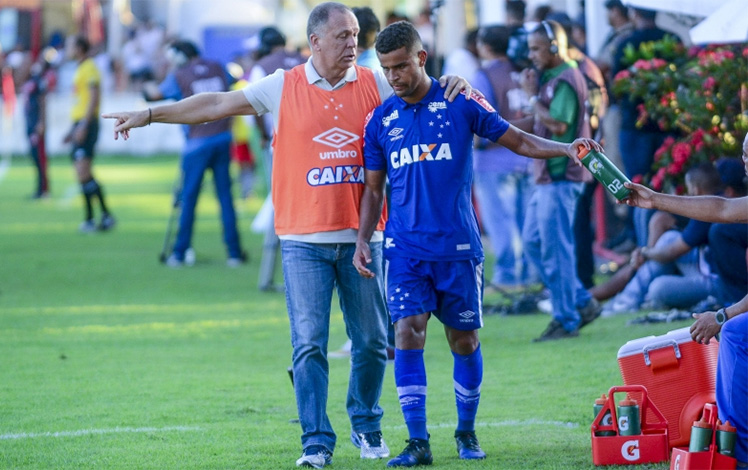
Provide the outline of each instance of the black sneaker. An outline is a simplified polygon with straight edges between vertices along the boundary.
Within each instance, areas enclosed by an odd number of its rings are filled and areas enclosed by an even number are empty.
[[[588,301],[586,305],[578,310],[581,318],[580,329],[597,319],[601,315],[602,307],[598,301],[593,297]]]
[[[407,439],[408,444],[402,452],[396,457],[388,461],[387,467],[412,467],[420,465],[431,465],[433,461],[429,441],[425,439]]]
[[[486,459],[486,453],[481,449],[474,431],[456,431],[454,436],[456,441],[457,448],[460,459]]]
[[[564,329],[562,325],[557,320],[552,320],[548,325],[545,331],[538,337],[532,340],[535,342],[540,342],[576,337],[579,335],[579,330],[578,328],[570,332]]]
[[[332,454],[326,447],[319,445],[313,445],[306,448],[300,458],[296,462],[296,467],[309,467],[319,469],[331,464],[332,462]]]

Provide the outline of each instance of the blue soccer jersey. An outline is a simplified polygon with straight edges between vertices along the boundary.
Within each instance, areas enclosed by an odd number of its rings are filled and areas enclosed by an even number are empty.
[[[510,126],[485,100],[474,95],[468,102],[462,94],[453,102],[447,101],[438,82],[432,78],[432,85],[427,95],[418,104],[409,104],[394,95],[374,110],[368,119],[365,130],[364,158],[366,170],[386,170],[391,190],[389,219],[385,231],[385,256],[401,256],[432,261],[472,259],[483,255],[477,218],[471,200],[471,189],[473,178],[473,133],[496,142]]]

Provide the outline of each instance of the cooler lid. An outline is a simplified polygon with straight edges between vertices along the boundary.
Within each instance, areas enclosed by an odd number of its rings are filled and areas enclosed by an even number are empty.
[[[649,336],[628,341],[618,350],[617,359],[643,353],[646,350],[655,350],[664,347],[675,346],[692,341],[690,330],[690,326],[679,329],[670,331],[666,334],[658,336]]]

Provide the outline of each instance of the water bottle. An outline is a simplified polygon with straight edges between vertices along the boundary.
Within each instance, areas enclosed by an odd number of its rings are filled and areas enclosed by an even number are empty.
[[[694,421],[692,426],[689,447],[689,452],[704,452],[709,451],[712,438],[712,428],[711,424],[703,420]]]
[[[629,436],[641,434],[641,428],[639,411],[639,407],[636,401],[632,399],[624,399],[619,403],[618,410],[618,422],[619,434],[622,436]]]
[[[723,425],[718,421],[717,423],[715,439],[719,453],[734,458],[734,450],[737,437],[736,428],[730,425],[728,420]]]
[[[630,181],[604,154],[592,149],[588,149],[580,144],[577,149],[579,158],[584,166],[589,170],[596,180],[600,182],[616,199],[622,200],[629,196],[630,190],[622,184]]]
[[[607,402],[606,394],[602,394],[602,396],[596,399],[593,408],[594,416],[595,420]],[[600,422],[600,425],[607,426],[612,425],[612,417],[610,411],[608,409]],[[615,431],[596,431],[595,434],[597,436],[611,436],[615,435]]]

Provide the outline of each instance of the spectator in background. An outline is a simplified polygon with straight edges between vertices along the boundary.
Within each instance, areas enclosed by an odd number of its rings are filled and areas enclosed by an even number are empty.
[[[619,0],[607,0],[605,4],[608,22],[611,27],[611,31],[605,39],[595,60],[606,81],[606,85],[609,89],[613,81],[612,72],[615,52],[620,42],[627,36],[633,32],[633,25],[629,20],[627,7]],[[609,94],[610,102],[604,118],[600,124],[600,138],[606,150],[606,155],[617,168],[623,168],[623,164],[620,149],[619,135],[621,128],[621,109],[613,94]],[[633,245],[633,235],[630,229],[621,231],[619,235],[610,239],[606,242],[609,247],[619,246],[619,249],[630,250]],[[627,218],[628,207],[620,206],[620,210],[614,212],[622,219]],[[627,239],[629,247],[622,245]]]
[[[478,55],[477,46],[477,39],[478,29],[472,29],[467,32],[464,39],[464,44],[460,47],[452,51],[445,59],[443,70],[443,75],[463,75],[468,81],[472,82],[481,65]]]
[[[140,91],[143,83],[154,79],[153,66],[151,58],[140,43],[135,30],[130,30],[128,36],[128,40],[123,44],[121,58],[131,87],[136,91]]]
[[[646,120],[641,126],[637,124],[639,113],[636,106],[643,104],[641,100],[632,100],[624,96],[619,102],[621,113],[621,129],[619,135],[619,142],[624,172],[629,179],[646,174],[651,170],[655,151],[660,147],[666,135],[654,121]],[[632,33],[619,42],[614,54],[612,69],[612,77],[632,64],[625,63],[624,52],[627,47],[633,47],[636,51],[642,43],[660,40],[671,34],[655,26],[656,11],[636,8],[630,8],[629,13],[635,29]],[[648,220],[651,215],[651,211],[635,208],[629,218],[629,232],[638,246],[646,245]]]
[[[576,250],[577,268],[577,273],[583,286],[588,289],[594,286],[593,278],[595,271],[595,265],[593,251],[594,235],[591,222],[593,215],[592,211],[593,197],[598,184],[597,180],[584,182],[582,194],[578,198],[574,224],[574,234]],[[585,102],[585,109],[587,113],[592,134],[596,139],[600,139],[599,130],[599,125],[606,113],[609,101],[604,78],[602,73],[592,59],[583,52],[575,41],[570,40],[568,50],[568,57],[577,63],[579,70],[584,76],[587,87],[587,98]],[[572,36],[573,23],[567,14],[562,12],[553,12],[548,15],[549,20],[557,21],[564,29],[568,38]]]
[[[154,78],[158,81],[164,78],[168,70],[170,65],[168,60],[164,56],[163,51],[166,40],[164,29],[147,17],[138,27],[136,33],[136,39],[148,59]]]
[[[524,0],[508,0],[506,3],[506,24],[510,31],[509,46],[508,44],[507,55],[516,70],[523,70],[532,66],[532,64],[528,57],[529,51],[527,45],[527,40],[528,32],[525,26],[526,6]]]
[[[192,235],[195,217],[195,209],[206,170],[212,170],[216,194],[220,205],[224,241],[227,251],[227,266],[236,268],[247,260],[241,248],[231,190],[230,161],[231,119],[221,119],[205,124],[195,124],[184,127],[186,140],[181,161],[182,176],[181,207],[178,230],[172,253],[165,262],[167,266],[177,268],[192,263],[184,257],[192,246]],[[144,90],[147,101],[170,100],[179,100],[201,93],[220,92],[229,90],[229,75],[220,64],[201,58],[196,46],[188,41],[176,41],[169,46],[167,53],[175,68],[160,85],[147,86]]]
[[[30,155],[37,171],[37,182],[35,192],[30,196],[34,199],[49,197],[49,187],[47,169],[46,138],[46,122],[47,118],[46,107],[47,94],[53,84],[53,79],[50,66],[42,53],[32,66],[30,76],[22,88],[22,93],[25,97],[24,112],[26,123],[26,129],[30,147]]]
[[[74,102],[70,112],[73,124],[63,141],[72,144],[71,157],[75,167],[78,182],[81,186],[85,204],[85,217],[78,230],[84,233],[91,233],[97,230],[107,231],[113,228],[116,223],[106,204],[103,188],[93,175],[92,167],[99,130],[99,113],[101,93],[101,78],[100,73],[90,53],[90,44],[84,36],[70,36],[66,43],[66,53],[77,65],[73,79],[73,92]],[[94,200],[98,200],[101,211],[101,218],[98,225],[94,222],[93,205]]]
[[[242,199],[247,199],[250,195],[254,186],[255,171],[255,159],[250,144],[250,135],[251,131],[248,119],[244,116],[236,116],[231,118],[232,123],[231,128],[232,139],[231,148],[231,158],[237,165],[239,169],[239,176],[240,192]],[[236,80],[230,87],[231,90],[240,90],[248,85],[248,81],[240,77],[232,75],[232,78]]]
[[[516,287],[530,282],[529,267],[521,250],[515,254],[515,240],[520,239],[520,232],[524,222],[526,207],[533,189],[531,174],[531,160],[487,139],[477,139],[474,156],[474,171],[475,191],[481,223],[488,236],[495,260],[488,288],[501,289]],[[483,66],[475,76],[474,86],[483,92],[486,99],[505,119],[512,121],[522,118],[521,106],[527,99],[520,85],[512,77],[513,67],[506,54],[512,30],[506,26],[487,26],[480,28],[477,39],[477,47]]]
[[[574,21],[572,23],[570,38],[571,37],[572,41],[582,53],[587,54],[587,42],[586,27],[584,22]]]
[[[577,200],[583,188],[583,181],[590,178],[589,172],[575,165],[569,165],[566,157],[560,156],[554,159],[533,162],[536,187],[529,204],[522,235],[526,253],[538,268],[543,282],[550,292],[553,318],[545,330],[535,341],[554,340],[579,336],[579,330],[600,315],[600,305],[581,284],[577,275],[573,224]],[[535,135],[559,142],[571,142],[580,137],[589,137],[591,133],[585,110],[587,88],[583,74],[578,69],[576,63],[568,58],[568,40],[564,29],[554,21],[540,23],[528,38],[530,58],[541,76],[539,81],[534,70],[523,70],[522,85],[530,97],[529,119],[533,122]]]
[[[377,68],[381,70],[381,66],[377,57],[374,47],[375,41],[380,29],[380,22],[370,7],[354,7],[353,11],[357,18],[360,30],[358,36],[358,45],[357,64],[363,66],[375,69]]]
[[[599,50],[598,54],[595,58],[596,63],[602,72],[608,84],[612,83],[612,69],[616,50],[621,41],[633,32],[634,27],[628,16],[628,8],[623,4],[621,0],[608,0],[604,3],[607,13],[608,24],[612,27]],[[609,156],[611,149],[607,147],[605,156]]]
[[[249,78],[249,83],[255,83],[279,69],[288,70],[304,62],[305,58],[297,52],[289,51],[286,47],[286,37],[281,31],[271,25],[260,30],[258,34],[259,47],[256,53],[257,61],[250,71]],[[258,280],[258,287],[261,291],[268,292],[283,291],[283,286],[275,283],[277,263],[280,249],[280,240],[275,232],[274,223],[274,212],[272,209],[265,230]],[[273,117],[270,113],[254,119],[263,141],[263,160],[267,186],[269,190],[266,203],[271,204],[272,198],[271,192],[274,130]]]

